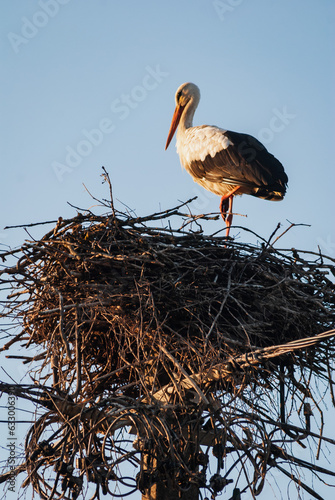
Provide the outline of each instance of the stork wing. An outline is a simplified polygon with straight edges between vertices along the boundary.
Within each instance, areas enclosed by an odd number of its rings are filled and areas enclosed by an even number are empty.
[[[202,153],[202,158],[198,159],[194,157],[189,162],[187,168],[193,177],[205,179],[211,182],[252,187],[267,187],[276,188],[284,194],[288,180],[287,176],[281,163],[271,154],[267,150],[257,139],[247,134],[238,133],[230,131],[226,131],[213,127],[208,127],[208,131],[205,130],[206,127],[193,127],[199,130],[198,139],[208,136],[209,131],[211,136],[210,140],[211,144],[207,149],[207,154]],[[196,137],[192,137],[193,144]],[[216,133],[212,133],[214,129]]]

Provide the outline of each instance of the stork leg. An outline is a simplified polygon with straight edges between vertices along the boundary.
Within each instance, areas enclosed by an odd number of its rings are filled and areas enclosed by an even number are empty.
[[[220,208],[221,215],[226,224],[226,237],[229,237],[230,227],[232,223],[233,216],[232,209],[233,203],[233,199],[234,195],[239,188],[240,190],[240,186],[235,186],[234,188],[225,195],[221,197]]]

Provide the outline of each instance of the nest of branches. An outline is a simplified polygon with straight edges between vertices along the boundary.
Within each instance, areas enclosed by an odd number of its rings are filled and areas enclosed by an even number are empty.
[[[116,211],[110,200],[110,212],[102,217],[85,210],[70,220],[59,219],[54,228],[38,241],[27,241],[21,248],[2,255],[3,260],[10,255],[18,257],[16,266],[1,270],[2,283],[12,287],[5,315],[19,317],[22,330],[2,348],[7,349],[18,343],[35,351],[20,356],[25,362],[34,361],[34,386],[1,386],[1,390],[29,399],[47,410],[28,432],[24,462],[15,472],[27,471],[29,481],[42,498],[76,498],[82,493],[85,481],[94,484],[96,499],[100,491],[113,493],[111,485],[121,484],[125,494],[135,489],[148,492],[153,484],[169,485],[171,491],[209,489],[213,498],[233,480],[236,492],[250,491],[253,497],[261,492],[268,469],[277,467],[313,495],[318,495],[293,472],[295,466],[326,474],[332,473],[296,458],[285,444],[318,437],[318,454],[325,438],[321,428],[311,428],[312,407],[321,409],[311,383],[313,376],[323,380],[332,393],[331,371],[334,352],[334,285],[330,278],[335,266],[329,259],[295,250],[276,250],[270,241],[261,240],[257,246],[226,239],[218,235],[207,236],[201,231],[200,222],[214,216],[195,217],[182,212],[184,205],[146,217],[135,217]],[[125,479],[121,465],[124,461],[141,467],[136,480]],[[129,450],[118,433],[127,426],[136,441]],[[209,448],[217,461],[217,472],[209,478],[207,473]],[[53,480],[48,480],[45,469],[54,472]],[[170,227],[174,217],[178,222],[177,230]],[[233,476],[238,466],[243,473]]]

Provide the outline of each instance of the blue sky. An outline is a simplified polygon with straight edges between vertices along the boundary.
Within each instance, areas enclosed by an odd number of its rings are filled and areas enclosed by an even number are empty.
[[[202,97],[194,121],[196,125],[209,124],[257,136],[283,164],[289,177],[289,190],[283,202],[273,203],[246,196],[235,199],[234,211],[249,217],[234,216],[234,224],[247,227],[267,239],[279,221],[287,228],[287,221],[312,225],[292,229],[281,240],[279,247],[316,250],[318,245],[325,254],[335,257],[334,196],[334,33],[334,0],[224,0],[220,1],[188,0],[163,2],[149,1],[18,0],[14,2],[1,2],[1,147],[0,248],[19,245],[26,236],[23,230],[3,231],[4,226],[75,216],[75,211],[67,202],[83,208],[94,205],[83,184],[99,199],[109,195],[100,178],[102,164],[109,171],[118,209],[124,210],[123,202],[139,216],[170,208],[194,196],[200,196],[190,207],[194,213],[218,211],[219,198],[197,186],[181,167],[174,147],[175,139],[165,153],[164,148],[174,107],[174,94],[181,82],[192,81],[200,87]],[[223,221],[203,225],[207,233],[217,231]],[[231,234],[242,241],[250,236],[232,227]],[[48,231],[47,227],[33,229],[32,234],[38,238]]]
[[[282,246],[315,249],[319,244],[325,253],[335,255],[333,174],[334,112],[334,66],[332,53],[334,42],[334,5],[332,1],[308,1],[233,0],[210,2],[203,0],[164,2],[52,0],[26,1],[9,2],[2,7],[1,32],[2,87],[1,124],[2,145],[0,241],[6,244],[18,243],[24,234],[3,232],[3,226],[73,216],[74,212],[66,202],[85,208],[91,204],[83,183],[98,197],[108,195],[100,180],[101,164],[106,167],[112,179],[115,197],[141,215],[168,208],[197,194],[200,199],[191,206],[194,213],[218,211],[219,198],[197,186],[181,167],[173,143],[165,153],[164,147],[174,107],[174,91],[184,81],[193,81],[201,88],[202,98],[195,116],[195,124],[213,124],[232,130],[249,133],[263,140],[266,146],[284,165],[289,177],[289,189],[285,200],[279,203],[267,202],[247,196],[236,198],[234,210],[249,217],[235,217],[234,224],[248,227],[264,237],[268,236],[279,222],[286,224],[286,220],[312,226],[295,228],[282,239]],[[207,232],[216,231],[221,221],[205,228]],[[231,235],[246,238],[233,229]],[[93,133],[102,126],[103,132]]]

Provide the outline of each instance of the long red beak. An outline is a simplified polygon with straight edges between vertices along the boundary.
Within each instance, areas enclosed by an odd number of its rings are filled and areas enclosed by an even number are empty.
[[[165,149],[165,151],[168,147],[170,143],[177,128],[182,114],[185,106],[177,105],[175,109],[170,127],[166,144]]]

